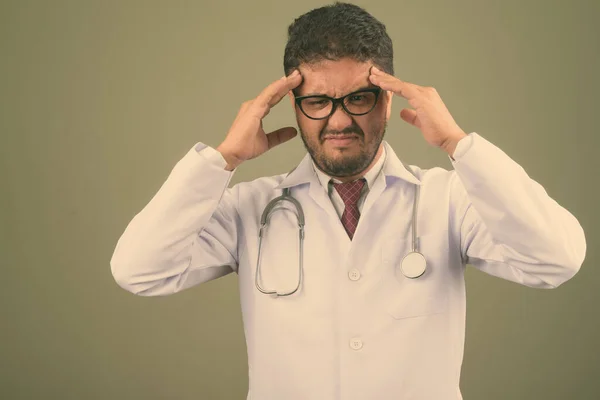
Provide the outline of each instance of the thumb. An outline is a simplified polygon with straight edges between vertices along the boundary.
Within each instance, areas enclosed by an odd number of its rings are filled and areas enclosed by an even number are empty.
[[[297,134],[296,128],[291,127],[286,127],[275,130],[267,135],[269,145],[269,149],[270,149],[294,138]]]
[[[417,113],[415,110],[406,108],[402,109],[400,115],[403,120],[409,123],[414,126],[418,127],[417,120]]]

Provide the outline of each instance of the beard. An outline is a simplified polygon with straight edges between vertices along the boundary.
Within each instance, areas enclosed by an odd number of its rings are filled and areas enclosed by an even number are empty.
[[[308,139],[299,123],[298,125],[302,140],[307,151],[310,155],[317,167],[326,174],[332,177],[341,178],[358,175],[363,171],[371,164],[377,153],[386,131],[387,127],[387,122],[385,119],[370,126],[371,131],[369,135],[365,135],[361,128],[355,124],[339,132],[329,131],[325,128],[320,133],[318,138]],[[348,148],[335,149],[329,144],[325,144],[324,135],[351,134],[359,136]]]

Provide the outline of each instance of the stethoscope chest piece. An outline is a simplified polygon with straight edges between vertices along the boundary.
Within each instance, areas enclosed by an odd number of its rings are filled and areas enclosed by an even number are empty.
[[[413,251],[407,254],[402,260],[400,269],[402,273],[405,277],[413,279],[419,277],[425,273],[426,267],[426,261],[424,257],[421,253]]]

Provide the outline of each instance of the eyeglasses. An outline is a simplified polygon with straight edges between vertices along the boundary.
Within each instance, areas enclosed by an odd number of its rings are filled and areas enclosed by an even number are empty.
[[[295,102],[306,117],[315,120],[320,120],[330,117],[335,111],[339,103],[347,113],[357,116],[364,115],[373,110],[377,102],[381,90],[378,86],[377,88],[372,88],[360,90],[339,98],[332,98],[326,95],[304,96],[295,97]]]

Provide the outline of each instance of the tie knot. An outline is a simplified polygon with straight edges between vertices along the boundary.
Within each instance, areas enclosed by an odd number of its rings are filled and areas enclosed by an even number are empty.
[[[343,183],[333,183],[334,188],[336,189],[343,201],[346,206],[351,205],[356,205],[357,203],[364,185],[366,182],[366,178],[362,178],[355,181]]]

